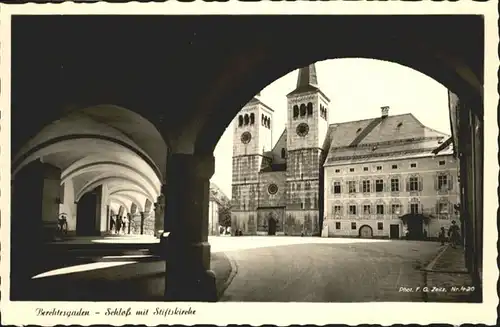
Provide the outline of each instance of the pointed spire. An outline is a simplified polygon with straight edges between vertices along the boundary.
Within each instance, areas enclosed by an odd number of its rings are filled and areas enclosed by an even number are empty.
[[[299,89],[306,88],[310,86],[314,86],[317,87],[318,85],[316,70],[315,65],[314,63],[299,69],[298,79],[297,82],[297,87],[295,88]]]
[[[286,96],[290,96],[303,93],[305,92],[318,91],[323,95],[327,101],[329,101],[328,97],[319,89],[318,81],[315,64],[314,63],[299,69],[298,74],[297,84],[295,89]]]

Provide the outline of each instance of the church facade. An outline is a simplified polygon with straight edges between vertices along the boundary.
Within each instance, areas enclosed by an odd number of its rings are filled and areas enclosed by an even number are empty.
[[[272,126],[274,110],[262,102],[259,94],[246,104],[235,118],[233,135],[232,190],[232,231],[240,230],[244,235],[362,236],[401,237],[408,228],[430,234],[450,223],[454,216],[453,206],[458,200],[457,166],[451,146],[442,147],[448,136],[422,125],[412,114],[389,116],[389,107],[383,107],[379,117],[358,121],[335,124],[328,123],[330,113],[329,98],[319,89],[315,64],[299,69],[297,87],[287,95],[287,116],[285,129],[274,145],[272,141]],[[415,214],[416,219],[408,220],[405,213]],[[424,212],[435,218],[430,219],[424,218]]]

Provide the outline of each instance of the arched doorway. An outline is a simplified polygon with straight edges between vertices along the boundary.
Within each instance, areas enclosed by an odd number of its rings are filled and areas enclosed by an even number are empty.
[[[360,227],[359,232],[359,237],[364,238],[372,238],[373,236],[373,230],[371,227],[367,225],[364,225]]]
[[[76,234],[78,236],[95,236],[100,235],[100,231],[99,227],[100,223],[100,216],[98,217],[97,207],[100,200],[102,189],[101,185],[90,192],[86,193],[79,200],[77,206]]]
[[[419,217],[411,217],[415,219],[408,219],[407,221],[408,235],[408,239],[416,240],[423,239],[423,220]]]
[[[277,223],[275,218],[271,215],[270,216],[268,219],[268,235],[276,235],[276,225]]]

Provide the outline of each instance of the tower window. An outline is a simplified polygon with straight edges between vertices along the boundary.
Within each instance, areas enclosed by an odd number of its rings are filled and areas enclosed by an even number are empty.
[[[293,117],[296,118],[299,116],[299,107],[296,105],[294,105],[293,108]]]
[[[281,150],[281,158],[284,158],[282,159],[286,158],[286,151],[283,147]]]
[[[439,166],[441,166],[445,165],[445,161],[443,160],[441,161],[439,161]]]
[[[250,124],[252,124],[252,126],[255,122],[255,117],[254,113],[251,113],[250,116]]]
[[[262,113],[261,118],[261,125],[264,126],[265,117]]]
[[[238,120],[238,125],[240,128],[243,124],[243,116],[241,115],[239,115]]]
[[[308,116],[313,114],[313,106],[311,102],[310,101],[307,105],[307,114]]]
[[[300,107],[300,116],[305,116],[306,114],[306,106],[305,104],[301,104]]]
[[[247,125],[249,124],[249,118],[248,114],[245,114],[244,119],[244,124]]]

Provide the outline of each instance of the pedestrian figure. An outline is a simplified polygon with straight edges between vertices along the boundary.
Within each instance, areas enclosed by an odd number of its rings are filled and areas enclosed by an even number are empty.
[[[459,241],[459,228],[456,224],[455,220],[453,220],[451,225],[448,230],[448,235],[450,239],[450,243],[453,248],[455,248]]]
[[[115,228],[115,220],[114,216],[112,216],[110,222],[110,231],[113,232]]]
[[[122,219],[122,229],[124,235],[125,233],[126,227],[128,222],[127,219],[128,218],[124,216]]]
[[[438,237],[438,239],[441,243],[442,247],[445,243],[446,239],[446,232],[444,227],[441,227]]]
[[[120,234],[120,232],[122,227],[123,221],[122,223],[122,218],[121,216],[117,216],[116,223],[116,234]]]

